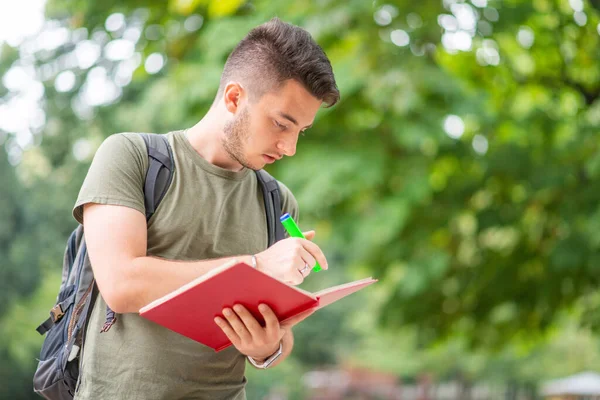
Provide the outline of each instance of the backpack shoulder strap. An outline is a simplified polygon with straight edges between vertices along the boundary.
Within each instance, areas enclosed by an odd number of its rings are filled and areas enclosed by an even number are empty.
[[[175,169],[173,153],[167,136],[163,134],[139,133],[145,142],[148,156],[148,168],[145,179],[144,186],[144,199],[145,205],[146,219],[148,222],[155,212],[172,182]],[[100,332],[106,332],[116,323],[117,317],[115,312],[107,305],[105,323]]]
[[[276,179],[264,170],[263,169],[255,171],[260,187],[261,187],[264,199],[267,222],[268,234],[268,246],[270,247],[276,242],[284,238],[284,230],[279,218],[282,214],[280,189]]]
[[[172,181],[175,169],[172,150],[166,135],[160,134],[139,133],[146,145],[149,163],[144,185],[144,196],[147,222],[156,210],[164,197]]]

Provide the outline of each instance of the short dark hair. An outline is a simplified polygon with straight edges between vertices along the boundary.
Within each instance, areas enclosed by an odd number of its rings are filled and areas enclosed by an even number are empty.
[[[273,19],[251,30],[237,45],[227,59],[221,79],[217,98],[221,97],[228,82],[232,80],[239,80],[251,89],[251,91],[258,99],[267,92],[278,89],[286,80],[293,79],[300,83],[315,97],[331,107],[339,100],[340,95],[335,80],[330,61],[322,49],[313,39],[307,31],[297,26],[284,22],[277,18]]]

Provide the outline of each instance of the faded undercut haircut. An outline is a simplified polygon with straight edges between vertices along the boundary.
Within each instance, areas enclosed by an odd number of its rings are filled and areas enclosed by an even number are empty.
[[[239,81],[249,92],[252,101],[256,101],[265,94],[281,87],[286,80],[293,79],[300,83],[316,98],[322,101],[329,107],[333,106],[338,101],[340,96],[330,62],[323,50],[313,39],[307,31],[299,27],[284,22],[277,18],[273,19],[251,30],[238,44],[229,56],[225,64],[216,101],[223,96],[226,85],[232,81]]]

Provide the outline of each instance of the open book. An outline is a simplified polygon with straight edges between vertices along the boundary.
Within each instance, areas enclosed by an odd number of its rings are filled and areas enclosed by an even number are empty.
[[[223,308],[239,304],[247,308],[260,323],[265,324],[262,315],[258,310],[258,305],[264,303],[271,307],[281,322],[298,314],[313,308],[322,308],[377,281],[371,278],[364,279],[329,288],[313,294],[296,287],[288,285],[244,263],[233,261],[211,271],[176,290],[156,300],[139,310],[141,316],[194,340],[220,351],[232,344],[214,321],[215,316],[221,316]]]

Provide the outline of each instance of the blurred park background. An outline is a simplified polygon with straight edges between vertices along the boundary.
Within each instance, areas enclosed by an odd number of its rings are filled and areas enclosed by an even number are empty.
[[[238,0],[21,0],[0,2],[0,399],[33,399],[31,380],[42,338],[34,331],[55,301],[66,239],[76,224],[70,212],[95,150],[107,135],[124,131],[166,132],[189,127],[201,119],[213,100],[226,56],[249,29],[275,16],[306,28],[330,56],[343,99],[335,108],[320,111],[314,126],[299,142],[297,155],[268,169],[294,191],[301,208],[300,226],[317,230],[316,242],[325,249],[331,268],[327,273],[312,274],[302,287],[312,290],[373,275],[381,282],[313,316],[296,329],[296,348],[292,358],[271,371],[248,370],[248,399],[541,399],[544,382],[581,372],[600,372],[600,81],[600,2],[591,0],[429,0],[425,1],[339,0],[250,1]]]

